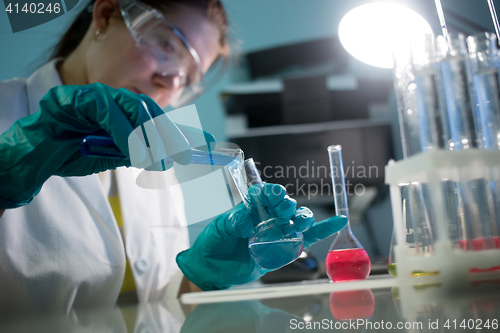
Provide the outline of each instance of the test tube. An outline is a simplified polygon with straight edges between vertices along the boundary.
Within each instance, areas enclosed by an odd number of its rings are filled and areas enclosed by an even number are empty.
[[[441,74],[443,82],[444,94],[446,101],[446,117],[443,118],[444,124],[442,124],[450,129],[445,143],[447,148],[451,150],[461,150],[476,147],[476,133],[474,128],[471,85],[468,74],[469,68],[465,38],[462,34],[450,36],[449,42],[440,36],[437,38],[438,42],[438,48],[443,59],[440,63]]]
[[[490,150],[500,150],[500,85],[499,81],[500,57],[500,50],[498,46],[496,34],[485,32],[483,33],[468,37],[467,41],[471,70],[469,72],[472,78],[472,87],[475,109],[475,116],[474,118],[477,137],[478,148]],[[484,202],[489,204],[491,212],[493,244],[495,248],[500,248],[500,181],[493,179],[486,185]]]
[[[476,80],[472,72],[472,63],[468,53],[465,38],[462,34],[450,37],[449,43],[441,39],[438,46],[444,59],[440,62],[447,108],[447,117],[442,120],[450,128],[449,135],[446,139],[447,148],[454,151],[485,146],[484,134],[479,124],[482,118],[480,108],[475,101],[480,92],[474,83]],[[457,208],[463,212],[462,224],[459,225],[459,247],[465,250],[480,250],[492,248],[493,242],[491,237],[493,212],[490,199],[491,191],[489,182],[485,178],[455,182],[455,192],[448,195],[457,195],[457,202],[462,206]]]
[[[443,128],[441,118],[446,112],[445,107],[446,103],[441,90],[442,84],[441,75],[439,67],[439,55],[436,48],[434,35],[426,35],[420,40],[416,39],[407,45],[394,52],[394,81],[397,101],[403,152],[404,158],[433,149],[443,148],[447,128]],[[400,184],[400,192],[405,211],[404,219],[407,230],[406,236],[411,233],[411,240],[406,239],[406,245],[413,250],[421,253],[433,251],[434,235],[434,224],[432,210],[433,202],[430,198],[430,193],[427,184],[413,182]],[[391,258],[393,266],[388,268],[395,269],[394,258]]]
[[[485,32],[467,38],[468,51],[471,69],[470,74],[472,78],[472,88],[474,105],[476,106],[474,119],[478,140],[477,139],[478,147],[482,149],[500,149],[500,89],[499,85],[500,51],[497,45],[497,39],[495,34]]]
[[[438,56],[433,35],[426,35],[423,39],[413,40],[410,44],[394,52],[394,81],[397,101],[403,152],[403,157],[407,158],[417,153],[424,152],[428,150],[442,147],[444,134],[440,118],[445,111],[444,106],[443,95],[439,90],[442,85],[438,62]]]
[[[101,157],[123,159],[127,158],[119,149],[115,144],[112,138],[103,136],[88,136],[83,138],[80,144],[80,150],[83,155],[90,157]],[[198,150],[199,149],[192,149],[192,156],[191,163],[196,164],[213,165],[226,166],[235,163],[234,157],[215,152]],[[175,162],[169,157],[164,159],[165,164],[169,164]]]

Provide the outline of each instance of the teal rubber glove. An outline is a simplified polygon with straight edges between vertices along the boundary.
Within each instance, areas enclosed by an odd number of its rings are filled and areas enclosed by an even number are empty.
[[[259,222],[253,220],[249,211],[245,205],[241,204],[229,211],[217,217],[204,228],[190,249],[183,251],[177,255],[176,260],[179,267],[189,280],[203,290],[222,290],[238,284],[243,284],[257,279],[269,271],[259,266],[250,255],[248,247],[248,239],[251,235],[255,225]],[[295,200],[288,197],[285,189],[282,185],[265,183],[262,193],[264,202],[275,215],[292,220],[296,229],[303,232],[304,242],[304,248],[341,230],[347,223],[347,218],[337,216],[315,223],[313,214],[307,207],[301,207],[297,209]]]
[[[158,145],[175,161],[182,164],[188,164],[191,160],[191,149],[190,138],[197,136],[184,126],[181,130],[152,99],[144,95],[137,95],[125,89],[115,89],[99,83],[82,86],[60,86],[53,88],[40,100],[38,112],[15,122],[7,131],[0,136],[0,209],[19,207],[29,203],[40,190],[44,182],[53,175],[64,176],[84,176],[123,166],[131,166],[130,159],[92,158],[82,155],[79,149],[80,140],[88,134],[111,136],[118,147],[127,157],[140,161],[145,160],[148,153],[144,142],[134,130],[144,124],[151,143],[151,137],[161,138],[162,143]],[[205,140],[215,142],[214,137],[205,132]],[[149,165],[154,168],[158,161]]]
[[[256,301],[241,301],[237,302],[229,302],[210,304],[200,304],[189,314],[182,326],[181,333],[205,333],[238,332],[253,333],[257,332],[259,325],[267,315],[275,310],[269,308]]]
[[[293,332],[297,331],[302,332],[300,327],[305,328],[305,320],[298,314],[293,314],[281,309],[270,308],[260,302],[254,301],[240,301],[238,302],[229,302],[209,304],[200,304],[191,312],[182,326],[181,333],[232,333],[236,332],[241,333],[260,333]],[[305,329],[306,332],[327,332],[323,329]]]
[[[281,309],[271,308],[257,301],[238,301],[234,302],[228,302],[197,305],[195,309],[189,314],[182,326],[180,333],[232,333],[236,332],[241,333],[275,333],[302,331],[299,327],[305,328],[305,320],[298,314],[293,314]],[[306,332],[327,332],[323,329],[305,329]],[[321,309],[316,309],[319,304],[316,303],[315,310],[319,312]],[[304,301],[301,297],[299,301]]]
[[[228,302],[212,304],[199,304],[189,315],[182,326],[181,333],[228,333],[230,332],[247,333],[288,332],[286,328],[290,327],[291,320],[294,319],[299,322],[304,320],[280,309],[272,309],[256,301],[241,301],[237,302]]]

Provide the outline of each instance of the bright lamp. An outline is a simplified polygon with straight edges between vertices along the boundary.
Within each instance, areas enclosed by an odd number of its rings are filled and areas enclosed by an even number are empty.
[[[421,37],[426,34],[432,34],[432,29],[425,19],[415,12],[403,6],[392,3],[373,3],[360,6],[347,13],[342,19],[340,23],[338,32],[341,43],[350,54],[359,60],[370,65],[383,68],[393,68],[393,60],[392,53],[394,49],[410,40]]]

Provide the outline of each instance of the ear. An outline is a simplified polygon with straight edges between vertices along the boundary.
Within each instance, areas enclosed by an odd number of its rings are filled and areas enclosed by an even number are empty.
[[[96,0],[95,4],[94,4],[92,16],[96,31],[101,28],[100,32],[101,36],[104,32],[105,33],[110,24],[110,20],[113,15],[119,15],[120,13],[117,0]]]

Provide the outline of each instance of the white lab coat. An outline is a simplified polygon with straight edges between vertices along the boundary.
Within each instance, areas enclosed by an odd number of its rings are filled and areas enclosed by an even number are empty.
[[[116,173],[124,223],[126,251],[115,219],[98,175],[82,177],[51,177],[43,186],[41,191],[30,204],[20,208],[6,210],[0,221],[0,314],[10,313],[53,311],[64,311],[68,314],[74,308],[93,306],[111,306],[116,302],[124,275],[126,253],[132,268],[140,302],[159,300],[165,296],[167,283],[178,270],[175,260],[176,254],[190,246],[180,194],[175,196],[176,206],[169,189],[157,190],[144,189],[137,186],[132,168],[118,168]],[[0,133],[4,132],[18,119],[37,112],[39,101],[50,88],[62,84],[55,66],[55,61],[51,61],[39,69],[27,79],[17,78],[0,83]]]

